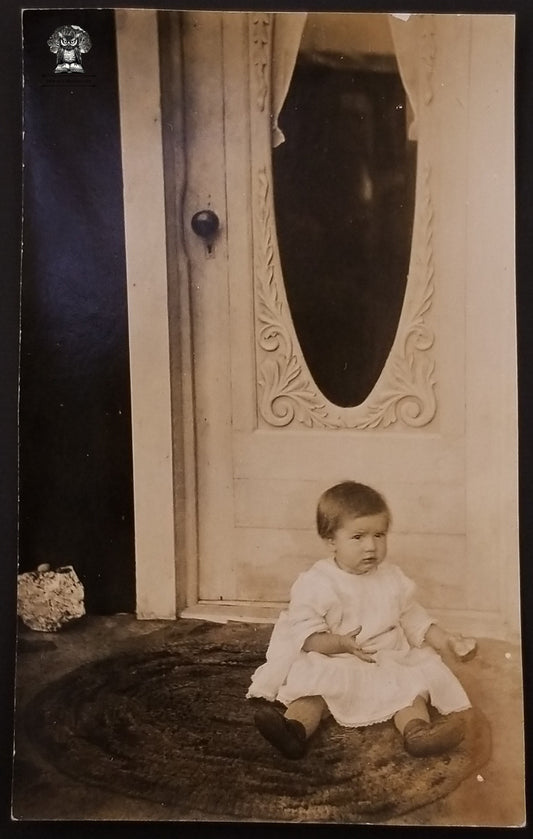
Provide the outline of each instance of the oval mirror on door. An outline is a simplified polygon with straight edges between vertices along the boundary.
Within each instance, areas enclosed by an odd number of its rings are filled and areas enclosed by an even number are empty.
[[[286,140],[272,152],[277,235],[287,297],[301,349],[318,389],[333,403],[344,408],[359,405],[369,395],[385,364],[396,334],[404,298],[411,246],[416,174],[416,144],[407,138],[407,100],[394,54],[386,15],[334,14],[309,14],[290,87],[279,121]]]

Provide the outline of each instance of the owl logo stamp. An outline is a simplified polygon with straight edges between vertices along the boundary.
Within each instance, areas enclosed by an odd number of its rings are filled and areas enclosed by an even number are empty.
[[[47,43],[51,52],[56,55],[56,62],[55,73],[84,73],[82,62],[82,54],[88,53],[92,46],[90,37],[86,31],[80,27],[75,25],[65,25],[56,28],[48,40]]]

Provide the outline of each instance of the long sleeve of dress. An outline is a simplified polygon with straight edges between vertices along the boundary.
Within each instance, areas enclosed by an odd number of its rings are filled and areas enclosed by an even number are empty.
[[[337,613],[340,609],[329,580],[314,568],[299,576],[291,588],[290,602],[288,608],[281,613],[274,627],[267,652],[265,664],[258,668],[252,679],[252,683],[247,695],[249,697],[259,696],[269,699],[275,698],[288,673],[290,668],[299,654],[306,639],[315,632],[325,632],[330,630],[331,620],[339,619]]]
[[[313,634],[331,631],[332,623],[335,624],[341,617],[335,613],[341,608],[328,580],[324,578],[315,568],[312,573],[300,575],[292,587],[288,615],[288,625],[295,644],[300,650],[308,637]]]
[[[427,632],[431,624],[434,622],[425,609],[415,598],[416,586],[399,568],[396,568],[399,577],[400,589],[400,623],[411,646],[420,647],[423,643]]]

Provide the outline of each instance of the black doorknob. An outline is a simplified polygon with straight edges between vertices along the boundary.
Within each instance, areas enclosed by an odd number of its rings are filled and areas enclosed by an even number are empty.
[[[207,241],[211,241],[218,231],[220,222],[216,213],[211,210],[203,210],[192,215],[191,224],[193,232]]]

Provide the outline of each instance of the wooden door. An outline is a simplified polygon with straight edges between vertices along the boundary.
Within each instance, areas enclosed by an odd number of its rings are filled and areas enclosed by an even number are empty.
[[[340,408],[321,394],[303,354],[287,300],[276,231],[270,113],[274,16],[269,14],[185,13],[182,17],[186,183],[183,204],[183,225],[189,268],[196,471],[189,491],[196,501],[197,545],[188,576],[195,579],[190,607],[235,607],[235,615],[272,614],[287,597],[292,580],[325,550],[314,530],[315,501],[324,489],[345,477],[371,484],[386,495],[394,517],[389,552],[419,583],[425,603],[438,613],[444,609],[460,627],[481,626],[496,632],[509,617],[508,605],[517,575],[516,542],[505,548],[506,519],[516,514],[514,491],[514,355],[512,257],[512,27],[493,18],[472,19],[464,16],[420,16],[415,23],[417,160],[416,201],[409,273],[395,339],[374,387],[361,404]],[[215,213],[221,225],[209,244],[191,230],[190,219],[202,209]],[[496,177],[500,207],[485,203]],[[356,27],[358,15],[346,15],[343,25]]]

